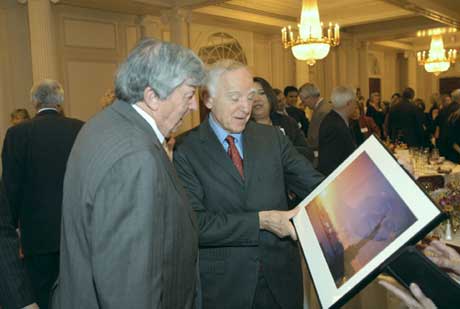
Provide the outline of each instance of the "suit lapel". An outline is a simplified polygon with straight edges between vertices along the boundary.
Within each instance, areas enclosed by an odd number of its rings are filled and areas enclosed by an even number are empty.
[[[249,181],[253,174],[252,172],[254,169],[255,162],[254,158],[257,158],[257,143],[256,139],[254,135],[253,128],[251,121],[249,121],[242,135],[243,140],[244,154],[244,167],[245,183],[249,185]]]
[[[244,182],[230,158],[221,144],[218,140],[214,132],[210,126],[208,117],[199,127],[200,133],[200,137],[203,147],[202,146],[203,151],[207,152],[207,157],[214,161],[217,165],[221,166],[222,169],[236,180],[237,180],[239,184],[244,185]],[[243,166],[245,172],[246,170],[246,150],[244,150],[244,155]]]
[[[160,143],[153,129],[144,118],[131,107],[128,103],[117,100],[111,107],[117,112],[121,115],[129,120],[133,125],[137,127],[149,136],[150,136],[153,144],[158,150],[160,160],[159,165],[165,167],[169,176],[172,180],[172,182],[175,188],[181,195],[184,200],[187,200],[184,190],[177,175],[174,167],[162,145]],[[191,208],[192,207],[182,207],[188,214],[194,228],[197,228],[196,224],[196,220]]]

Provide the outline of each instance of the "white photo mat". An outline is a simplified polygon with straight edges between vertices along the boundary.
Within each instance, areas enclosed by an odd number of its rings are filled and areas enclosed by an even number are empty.
[[[377,139],[372,135],[346,160],[313,191],[300,204],[301,210],[293,220],[320,303],[323,308],[328,308],[337,304],[347,293],[351,293],[357,286],[383,264],[396,252],[428,225],[441,215],[440,211]],[[353,227],[344,228],[334,226],[334,222],[339,225],[346,221],[335,216],[332,220],[330,207],[336,209],[341,205],[329,206],[329,212],[326,220],[318,220],[319,216],[323,219],[328,207],[327,199],[337,199],[340,188],[347,189],[340,191],[342,195],[350,196],[347,206],[363,196],[370,196],[378,201],[380,196],[385,196],[383,207],[390,209],[381,218],[365,237],[364,245],[360,242],[360,249],[356,252],[354,243],[350,244],[352,237],[344,236],[348,243],[347,248],[342,240],[337,246],[343,229],[343,235],[354,235],[351,229],[362,230],[361,224],[357,224]],[[318,236],[327,237],[323,243],[335,253],[340,246],[343,250],[341,256],[345,264],[344,252],[349,248],[355,255],[347,254],[355,257],[344,270],[336,271],[336,279],[334,280],[331,266],[327,261]],[[383,186],[376,186],[376,192],[370,192],[369,187],[375,179],[366,179],[364,186],[356,187],[360,172],[371,170],[375,172],[366,175],[368,176],[378,171],[382,176],[377,184],[388,182]],[[355,270],[353,264],[360,255],[365,255],[368,260]],[[361,168],[357,173],[359,162],[366,162],[372,169]],[[337,277],[338,273],[346,273],[346,269],[355,271],[353,275]],[[385,244],[384,248],[373,255],[372,250],[376,251],[375,244]],[[390,201],[400,201],[397,207],[389,206],[388,199],[385,195],[390,196]],[[376,215],[372,213],[375,203],[365,209],[373,216],[374,223]],[[379,234],[386,236],[383,243],[376,239]],[[322,233],[316,234],[312,219],[316,217],[316,230]],[[313,216],[313,208],[307,212],[306,207],[317,207]],[[343,177],[341,187],[337,185],[339,177]],[[394,219],[390,216],[395,210],[398,215]],[[362,220],[362,226],[367,226],[371,223]],[[334,238],[333,247],[331,243],[330,238]],[[361,200],[359,205],[366,204]],[[390,186],[395,190],[387,190]],[[370,236],[375,237],[369,241]],[[332,194],[332,198],[327,196]],[[398,231],[397,235],[394,230]]]

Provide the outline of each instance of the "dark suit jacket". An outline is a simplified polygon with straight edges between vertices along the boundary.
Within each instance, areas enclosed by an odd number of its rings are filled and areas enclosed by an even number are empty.
[[[460,108],[460,103],[454,101],[449,105],[441,110],[438,116],[437,120],[437,124],[439,127],[439,137],[437,142],[437,146],[442,156],[449,157],[453,154],[452,145],[449,141],[450,130],[449,125],[450,127],[449,120],[450,115]]]
[[[127,308],[193,308],[197,275],[196,268],[198,249],[198,236],[195,218],[173,166],[149,123],[126,102],[116,101],[93,118],[85,125],[78,136],[68,162],[64,185],[61,251],[59,283],[53,303],[60,309]]]
[[[8,201],[5,195],[3,184],[0,183],[0,307],[7,309],[14,309],[21,308],[34,302],[34,297],[32,293],[32,289],[23,265],[19,258],[18,236],[12,223]]]
[[[356,144],[353,137],[352,132],[343,119],[338,113],[333,110],[332,109],[324,119],[321,124],[319,132],[319,159],[318,170],[325,175],[328,175],[334,171],[356,148]]]
[[[447,149],[446,158],[451,161],[456,162],[454,163],[460,164],[460,153],[457,152],[453,147],[454,143],[460,146],[460,118],[454,118],[450,118],[448,122],[447,131],[448,131],[447,142]]]
[[[392,141],[399,140],[408,144],[408,146],[421,147],[425,144],[424,138],[423,121],[423,113],[410,101],[404,99],[395,105],[390,109],[388,121],[388,133]]]
[[[63,180],[68,157],[77,134],[83,124],[80,120],[63,117],[53,110],[45,110],[29,121],[24,122],[12,127],[7,131],[4,143],[2,156],[3,170],[3,179],[13,215],[14,224],[21,224],[21,238],[24,254],[29,255],[42,254],[59,251],[59,246],[61,211]]]
[[[281,129],[284,133],[290,140],[299,153],[303,155],[307,158],[312,161],[313,159],[313,155],[306,143],[306,138],[303,132],[299,129],[295,120],[289,116],[284,115],[274,112],[269,115],[273,125]]]
[[[243,132],[244,180],[240,176],[206,119],[200,126],[186,133],[177,140],[174,160],[177,171],[185,186],[192,206],[198,217],[200,232],[200,270],[204,309],[213,308],[251,308],[257,282],[258,272],[261,269],[276,299],[283,308],[301,308],[303,295],[299,250],[297,243],[288,238],[280,239],[272,233],[259,230],[258,212],[265,210],[288,210],[286,189],[291,190],[301,197],[305,197],[322,179],[322,175],[315,171],[304,157],[298,153],[287,138],[275,127],[257,124],[250,121]]]
[[[297,123],[299,129],[301,129],[305,136],[307,136],[310,122],[306,116],[304,111],[296,107],[292,106],[286,106],[286,111],[290,117],[292,117]]]

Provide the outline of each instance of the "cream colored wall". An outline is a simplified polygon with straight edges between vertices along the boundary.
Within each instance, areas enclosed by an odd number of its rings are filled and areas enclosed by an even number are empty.
[[[65,112],[70,116],[86,121],[101,109],[99,101],[106,90],[113,87],[113,81],[117,66],[124,59],[128,52],[136,43],[140,37],[140,28],[135,15],[121,14],[64,6],[56,6],[55,11],[56,23],[58,27],[57,39],[60,75],[66,92],[66,99],[64,105]]]
[[[20,108],[27,108],[32,115],[33,110],[30,103],[29,92],[32,85],[32,71],[30,51],[27,12],[27,7],[19,4],[14,0],[2,0],[0,3],[0,106],[1,110],[0,119],[0,145],[3,145],[3,139],[9,124],[10,114],[13,109]]]
[[[329,98],[332,90],[335,86],[344,85],[356,88],[360,87],[363,97],[369,97],[369,78],[379,78],[381,82],[382,99],[389,100],[394,91],[400,91],[400,78],[401,70],[397,51],[389,48],[378,47],[370,45],[365,42],[356,42],[351,36],[342,41],[341,45],[332,49],[326,58],[316,63],[310,70],[311,81],[316,84],[319,88],[323,97]],[[371,59],[377,59],[378,63],[379,71],[375,71]]]

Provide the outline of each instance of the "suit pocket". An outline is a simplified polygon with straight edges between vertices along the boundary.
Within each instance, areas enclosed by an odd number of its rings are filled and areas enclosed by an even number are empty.
[[[222,247],[220,248],[201,248],[199,251],[199,256],[200,260],[224,260],[228,257],[230,256],[230,248]]]
[[[225,274],[225,270],[226,262],[224,261],[206,261],[200,260],[200,273],[204,275],[207,274],[219,275],[223,275]]]
[[[216,274],[220,275],[225,273],[226,260],[230,255],[230,248],[206,248],[204,249],[200,249],[199,256],[199,261],[200,272],[203,274]]]

